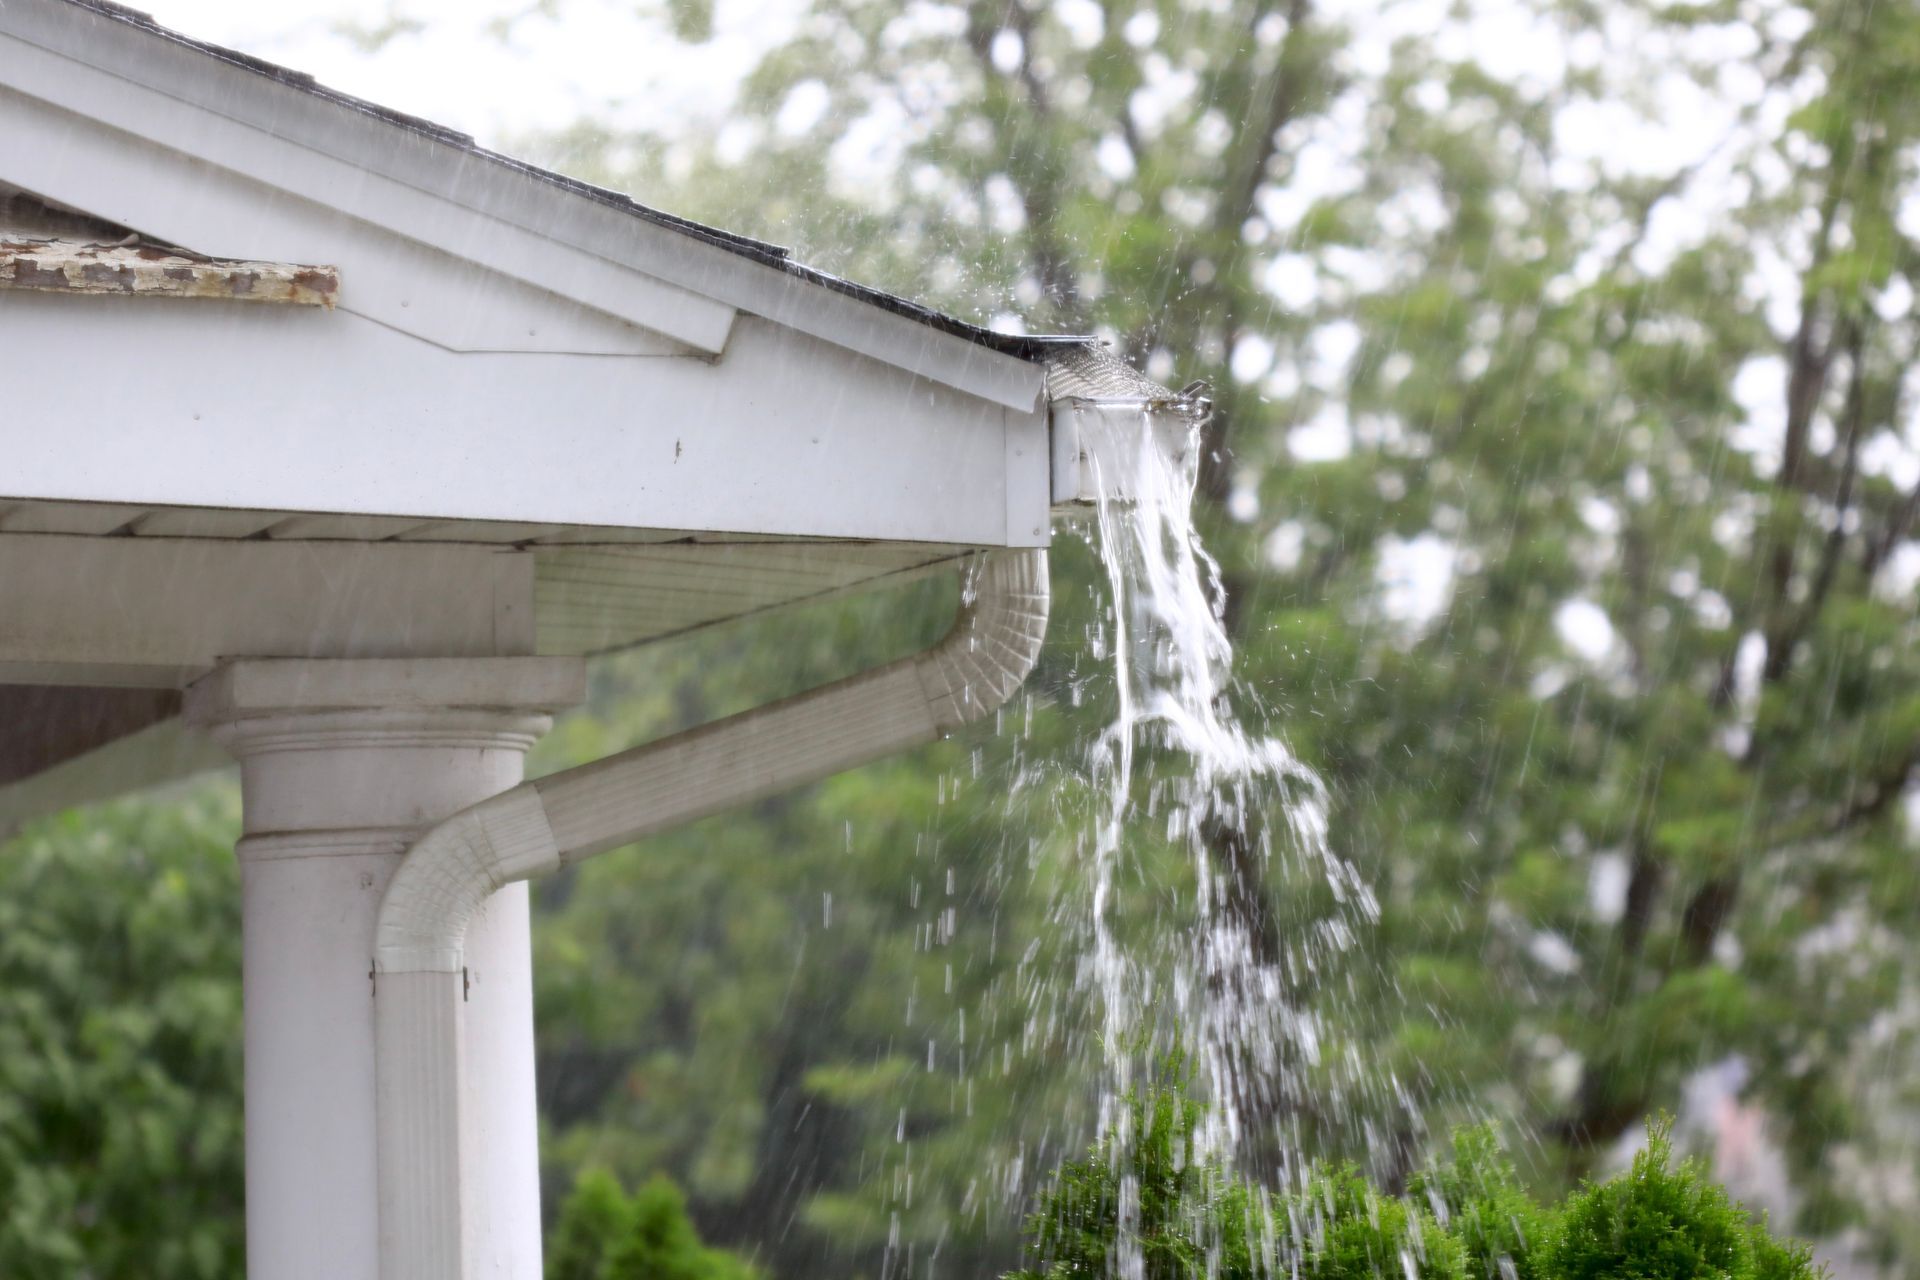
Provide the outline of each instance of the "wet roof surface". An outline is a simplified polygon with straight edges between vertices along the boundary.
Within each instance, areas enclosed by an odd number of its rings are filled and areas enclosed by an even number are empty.
[[[107,0],[64,0],[68,5],[129,26],[409,132],[492,162],[505,168],[847,296],[998,352],[1036,361],[1061,347],[1088,343],[1088,337],[1068,335],[1020,335],[997,332],[945,314],[908,299],[852,282],[794,261],[786,248],[718,229],[648,207],[626,195],[529,164],[480,146],[471,135],[323,86],[310,75],[235,50],[191,38],[157,23],[151,16]]]

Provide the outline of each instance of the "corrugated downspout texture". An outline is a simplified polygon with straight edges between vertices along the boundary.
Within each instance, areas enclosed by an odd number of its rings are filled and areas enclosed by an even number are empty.
[[[999,554],[986,557],[974,576],[963,585],[962,613],[946,639],[914,660],[939,731],[944,733],[981,718],[1004,705],[1031,672],[1044,639],[1049,609],[1048,561],[1043,551]]]
[[[389,1280],[465,1280],[465,1213],[462,1198],[460,1116],[462,977],[458,972],[385,973],[377,978],[376,1029],[380,1051],[377,1060],[378,1175],[381,1188],[379,1236],[381,1276]]]
[[[389,884],[377,924],[375,966],[380,973],[433,971],[459,974],[463,964],[461,943],[469,921],[489,895],[505,884],[551,872],[560,866],[552,834],[538,795],[524,783],[457,814],[430,830],[411,848]]]

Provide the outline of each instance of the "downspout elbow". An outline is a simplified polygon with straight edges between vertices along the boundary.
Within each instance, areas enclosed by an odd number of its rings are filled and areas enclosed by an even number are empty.
[[[551,873],[563,865],[539,794],[531,783],[523,783],[453,815],[427,831],[410,848],[387,887],[376,925],[374,965],[377,973],[460,972],[466,928],[487,897],[506,884]]]
[[[938,734],[944,735],[994,712],[1012,697],[1036,665],[1046,630],[1050,607],[1048,565],[1045,551],[993,553],[983,558],[974,573],[963,581],[961,604],[954,624],[943,639],[913,660]]]
[[[536,782],[563,862],[568,862],[936,740],[999,707],[1014,693],[1037,659],[1047,614],[1047,571],[1044,551],[987,552],[968,568],[955,621],[942,640],[920,654]]]
[[[468,925],[490,894],[503,885],[547,872],[561,865],[539,794],[523,783],[457,814],[432,828],[409,849],[388,885],[375,926],[375,1060],[377,1175],[380,1188],[379,1273],[383,1280],[465,1280],[473,1247],[463,1189],[463,987],[463,951]]]

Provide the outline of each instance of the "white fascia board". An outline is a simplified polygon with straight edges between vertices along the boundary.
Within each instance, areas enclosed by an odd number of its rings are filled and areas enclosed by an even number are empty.
[[[627,359],[545,354],[453,354],[348,313],[212,302],[165,304],[32,293],[10,296],[0,311],[0,348],[17,367],[50,373],[13,379],[0,423],[0,498],[493,521],[997,547],[1048,544],[1045,415],[1016,413],[754,317],[742,317],[725,360]],[[77,351],[106,352],[73,375]]]
[[[624,316],[592,307],[308,200],[288,199],[236,172],[191,161],[117,129],[0,85],[0,133],[10,144],[0,155],[0,178],[172,242],[229,256],[273,255],[272,260],[315,262],[336,269],[346,282],[336,304],[343,309],[455,351],[544,351],[624,355],[714,355],[724,345],[736,312],[639,276]],[[600,277],[632,273],[600,263]]]
[[[119,22],[51,0],[17,0],[0,8],[0,82],[173,150],[382,226],[620,316],[644,276],[708,304],[756,314],[925,378],[1021,412],[1035,409],[1045,382],[1039,366],[882,309],[467,151]],[[699,349],[714,345],[662,326],[675,320],[669,305],[646,307],[657,322],[627,317]]]

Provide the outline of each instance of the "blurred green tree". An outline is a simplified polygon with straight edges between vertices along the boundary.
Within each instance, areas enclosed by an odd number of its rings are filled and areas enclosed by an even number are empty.
[[[243,1272],[238,878],[231,847],[239,826],[233,788],[220,787],[167,801],[127,802],[34,823],[5,844],[0,861],[0,1273],[19,1280],[226,1280]]]
[[[553,1237],[547,1244],[546,1275],[549,1280],[753,1280],[758,1274],[749,1264],[730,1254],[703,1246],[686,1212],[684,1197],[668,1178],[656,1174],[630,1196],[612,1174],[601,1168],[581,1172],[561,1211]]]
[[[1360,1157],[1389,1187],[1402,1183],[1452,1118],[1495,1116],[1542,1136],[1529,1176],[1566,1186],[1701,1068],[1738,1054],[1790,1160],[1806,1230],[1829,1231],[1868,1217],[1887,1240],[1909,1231],[1870,1170],[1911,1160],[1912,1125],[1862,1117],[1855,1098],[1911,1116],[1915,1100],[1874,1082],[1913,1053],[1913,950],[1920,886],[1903,812],[1920,746],[1913,581],[1920,467],[1911,433],[1920,12],[1864,0],[1463,6],[1408,25],[1405,6],[1362,17],[1304,0],[1060,0],[955,6],[816,0],[797,37],[760,64],[736,118],[715,134],[611,138],[592,126],[536,143],[540,156],[685,212],[794,244],[801,256],[971,315],[1099,334],[1156,377],[1210,377],[1218,408],[1202,478],[1203,518],[1249,689],[1334,785],[1334,845],[1376,885],[1382,917],[1338,957],[1299,944],[1331,911],[1324,886],[1222,832],[1213,867],[1315,1033],[1267,1124],[1291,1146]],[[1087,1024],[1081,992],[1024,975],[1013,957],[1072,893],[1072,757],[1053,756],[1064,801],[1015,813],[1003,786],[973,787],[928,810],[961,748],[947,748],[776,806],[781,827],[692,834],[662,868],[741,857],[779,828],[777,892],[711,870],[770,911],[793,959],[769,984],[811,980],[813,890],[898,909],[904,854],[936,831],[1003,945],[944,1008],[997,1007],[1012,1040],[974,1032],[973,1059],[1018,1044],[1032,1081],[1006,1094],[1028,1135],[1055,1133],[1036,1109]],[[856,1050],[794,986],[799,1027],[750,1087],[705,1075],[702,1101],[635,1102],[633,1064],[705,1040],[720,1013],[699,996],[605,1047],[604,1088],[557,1120],[588,1148],[635,1108],[746,1145],[817,1104],[842,1128],[786,1192],[800,1221],[851,1252],[913,1239],[953,1260],[986,1178],[1012,1188],[1019,1167],[997,1118],[920,1108],[967,1072],[922,1064],[896,1004],[889,1051]],[[1078,740],[1103,711],[1082,659],[1098,620],[1085,562],[1062,566],[1063,617],[1017,744],[983,742],[984,774]],[[1192,900],[1178,862],[1147,851],[1123,915]],[[839,990],[919,990],[933,948]],[[703,910],[699,962],[729,973],[740,942]],[[718,1221],[742,1205],[739,1176],[692,1185]],[[854,1157],[899,1114],[899,1160]],[[616,916],[635,899],[609,870],[594,910]],[[881,787],[888,812],[840,807]],[[851,840],[833,840],[834,812],[858,814]],[[861,943],[839,963],[872,966],[882,950]],[[1008,981],[1040,1008],[1009,1015]],[[744,1230],[789,1231],[785,1211]]]

